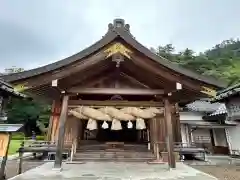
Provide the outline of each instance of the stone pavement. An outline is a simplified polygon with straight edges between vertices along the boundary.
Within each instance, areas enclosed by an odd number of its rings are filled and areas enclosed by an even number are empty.
[[[64,164],[61,172],[56,170],[52,169],[54,163],[47,163],[24,173],[11,179],[12,180],[40,180],[38,179],[47,180],[175,180],[179,179],[184,180],[216,180],[216,178],[183,164],[184,163],[177,163],[177,168],[174,170],[168,170],[167,166],[166,164],[156,165],[149,165],[146,163],[116,162],[88,162],[84,164]]]

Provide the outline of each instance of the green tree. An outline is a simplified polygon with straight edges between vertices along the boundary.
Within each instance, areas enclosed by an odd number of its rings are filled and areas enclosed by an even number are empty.
[[[17,123],[24,124],[24,128],[25,134],[26,136],[30,136],[32,131],[36,131],[35,132],[39,131],[41,127],[38,127],[38,125],[37,121],[41,122],[43,124],[47,125],[49,120],[50,116],[51,109],[49,105],[39,103],[29,99],[12,99],[10,103],[7,105],[8,123],[19,124]]]
[[[13,98],[8,104],[7,109],[8,119],[8,123],[12,123],[14,124],[19,123],[24,124],[24,129],[26,137],[27,136],[31,135],[32,130],[36,131],[40,130],[40,132],[43,128],[43,125],[47,126],[50,116],[50,106],[46,104],[38,102],[28,99],[17,99]],[[9,74],[16,73],[24,71],[24,69],[13,66],[13,67],[6,69],[5,70],[5,74]]]
[[[198,53],[200,54],[195,54],[194,51],[187,47],[184,51],[179,52],[175,52],[175,48],[172,44],[168,44],[164,46],[160,46],[155,50],[156,54],[162,56],[171,61],[191,70],[196,71],[201,74],[214,76],[219,79],[222,79],[226,81],[231,85],[240,82],[240,43],[239,39],[235,40],[230,38],[229,40],[225,40],[221,43],[216,45],[212,48],[203,52]]]

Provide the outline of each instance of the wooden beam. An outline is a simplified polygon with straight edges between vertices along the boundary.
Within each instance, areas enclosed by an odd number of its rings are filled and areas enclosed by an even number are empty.
[[[168,158],[168,163],[170,168],[176,168],[176,163],[174,153],[174,149],[173,134],[173,130],[171,114],[171,105],[168,99],[169,98],[165,98],[164,100],[165,114],[165,119],[167,134],[166,139],[167,137],[167,142]]]
[[[68,105],[69,97],[68,95],[64,95],[63,99],[61,112],[60,117],[58,137],[57,146],[56,155],[54,164],[54,168],[61,168],[62,162],[62,155],[64,143],[65,127],[67,117],[68,113]]]
[[[125,78],[126,78],[133,83],[135,83],[146,88],[148,88],[150,87],[146,85],[139,81],[133,77],[130,76],[125,73],[121,72],[120,75],[121,76]]]
[[[109,88],[84,88],[74,87],[66,91],[69,93],[72,93],[77,94],[75,93],[82,94],[95,94],[112,95],[147,95],[162,95],[164,94],[164,90],[160,89],[127,89]]]
[[[74,107],[83,105],[84,106],[97,106],[101,107],[108,106],[117,106],[122,107],[126,106],[133,107],[162,107],[163,105],[163,103],[162,102],[146,101],[114,101],[110,100],[104,101],[86,100],[69,100],[69,107]]]

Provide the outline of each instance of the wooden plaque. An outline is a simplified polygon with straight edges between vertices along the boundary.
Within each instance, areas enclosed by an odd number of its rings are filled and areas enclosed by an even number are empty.
[[[9,139],[10,141],[9,134],[4,133],[0,133],[0,157],[2,157],[6,156],[8,145]]]

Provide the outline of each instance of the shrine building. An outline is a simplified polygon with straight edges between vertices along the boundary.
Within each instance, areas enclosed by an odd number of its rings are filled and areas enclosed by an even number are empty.
[[[152,52],[146,47],[138,42],[130,30],[130,25],[125,23],[124,19],[116,19],[108,25],[108,30],[101,39],[89,47],[67,58],[45,66],[23,72],[3,76],[4,80],[14,85],[17,90],[23,92],[36,99],[43,100],[52,104],[52,113],[49,126],[48,140],[52,142],[56,142],[56,152],[55,167],[61,167],[62,163],[62,153],[66,147],[71,147],[73,151],[71,155],[73,159],[85,151],[93,151],[103,153],[109,151],[117,151],[123,153],[123,159],[131,152],[141,152],[139,158],[145,158],[145,154],[150,154],[162,159],[165,153],[170,167],[175,167],[175,163],[177,156],[174,152],[174,146],[182,141],[180,128],[179,111],[181,106],[197,99],[204,98],[215,97],[216,91],[225,87],[225,84],[210,77],[205,77],[196,73],[183,68]]]

